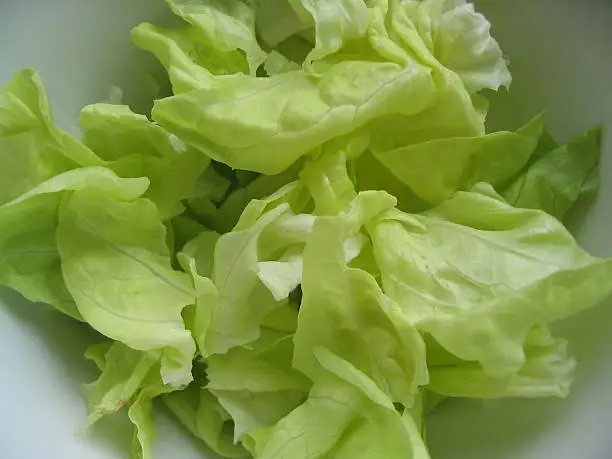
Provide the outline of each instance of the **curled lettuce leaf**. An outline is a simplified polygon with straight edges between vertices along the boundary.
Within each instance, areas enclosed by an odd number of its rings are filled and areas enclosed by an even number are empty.
[[[157,102],[152,117],[169,131],[205,152],[214,159],[236,168],[271,174],[280,173],[301,157],[312,154],[314,149],[333,138],[364,129],[375,133],[378,143],[412,143],[432,137],[484,134],[482,100],[469,92],[496,84],[479,84],[478,77],[490,72],[497,45],[489,35],[486,21],[468,4],[456,5],[452,8],[427,6],[417,8],[410,2],[380,0],[367,5],[360,0],[337,2],[312,2],[303,0],[291,2],[301,19],[313,22],[316,37],[314,47],[298,68],[282,63],[268,75],[258,76],[236,72],[229,76],[220,75],[192,49],[199,42],[210,41],[210,29],[199,29],[201,37],[187,37],[192,31],[187,29],[163,30],[146,24],[134,30],[134,39],[138,45],[154,53],[168,70],[175,89],[175,95]],[[192,24],[209,17],[217,2],[173,3],[179,14]],[[447,49],[458,37],[472,47],[461,62],[444,63],[445,57],[457,57],[453,49]],[[249,23],[239,30],[248,35],[252,25],[240,14],[233,12],[235,20]],[[454,30],[449,24],[457,16],[465,23],[462,30]],[[221,26],[219,34],[237,41],[237,35]],[[471,36],[469,27],[477,24],[482,35]],[[225,24],[225,14],[233,8],[228,5],[220,16],[219,24]],[[441,45],[429,43],[433,36],[442,40]],[[492,50],[479,56],[480,46]],[[408,129],[398,137],[400,124]],[[231,5],[244,4],[234,0]]]
[[[525,362],[517,372],[509,377],[501,378],[488,375],[477,362],[455,362],[442,365],[430,364],[429,370],[430,378],[428,390],[447,396],[492,399],[511,397],[567,397],[573,380],[576,363],[575,359],[569,355],[566,340],[553,338],[547,326],[539,325],[529,331],[524,344]]]
[[[315,223],[313,234],[304,254],[304,276],[302,284],[303,295],[295,338],[294,366],[314,379],[319,367],[313,352],[322,345],[354,365],[374,381],[393,399],[408,405],[413,404],[418,386],[427,383],[427,370],[424,364],[424,344],[418,333],[404,317],[396,304],[383,294],[373,277],[364,271],[347,267],[342,244],[341,220],[321,219]]]
[[[479,185],[470,192],[460,192],[434,209],[421,215],[410,215],[391,211],[371,227],[375,256],[380,266],[384,292],[399,304],[407,318],[421,331],[430,333],[446,350],[464,360],[478,362],[489,376],[503,377],[517,372],[526,362],[524,343],[528,332],[534,325],[559,319],[597,305],[612,292],[612,286],[608,280],[612,269],[611,261],[594,258],[581,249],[562,224],[542,211],[517,209],[504,202],[489,185]]]
[[[601,128],[596,128],[572,140],[566,145],[554,148],[542,154],[508,187],[503,192],[503,197],[511,204],[517,207],[540,209],[561,220],[579,199],[592,197],[599,190],[599,164],[601,145]]]
[[[260,201],[254,200],[248,206],[234,230],[219,237],[214,241],[207,237],[200,237],[187,247],[187,251],[181,255],[181,261],[193,278],[197,297],[193,332],[202,355],[223,354],[233,347],[254,341],[259,337],[260,325],[265,316],[281,306],[258,278],[258,265],[262,251],[266,247],[260,240],[263,232],[283,216],[291,212],[289,204],[283,203],[268,210],[266,208],[270,201]],[[213,262],[204,268],[205,259],[213,254]]]
[[[164,382],[175,387],[183,386],[191,381],[191,361],[196,350],[191,335],[185,328],[181,315],[183,308],[196,300],[188,275],[172,270],[166,240],[165,229],[155,205],[144,199],[121,201],[97,190],[81,190],[63,199],[59,209],[56,241],[64,279],[81,315],[94,328],[109,337],[122,342],[135,350],[161,352],[161,371]]]
[[[248,453],[240,444],[234,444],[232,432],[226,429],[226,424],[231,421],[231,417],[219,403],[216,397],[207,390],[193,384],[184,390],[165,395],[162,399],[171,411],[194,436],[201,440],[216,453],[226,458],[239,458],[248,457]]]
[[[430,459],[413,417],[399,415],[390,399],[377,386],[373,381],[351,364],[324,348],[317,348],[316,355],[321,369],[307,400],[274,426],[251,433],[245,441],[247,448],[259,459],[314,459],[332,456],[338,458],[393,458]]]
[[[418,197],[431,204],[437,204],[451,197],[456,191],[469,189],[477,183],[484,181],[497,187],[507,185],[528,163],[537,146],[542,133],[543,123],[542,117],[538,117],[515,132],[496,132],[485,136],[435,139],[387,151],[374,152],[374,156],[398,179],[413,190]]]
[[[238,60],[240,51],[244,53],[251,73],[255,74],[259,66],[265,59],[266,55],[257,42],[255,28],[256,0],[168,0],[169,5],[175,13],[189,23],[196,27],[202,38],[209,48],[222,53],[235,54]]]
[[[255,78],[245,75],[236,75],[231,78],[215,79],[209,88],[195,90],[158,101],[153,109],[153,118],[166,129],[205,152],[214,159],[236,168],[271,174],[280,173],[298,159],[320,144],[361,127],[382,113],[418,113],[427,105],[434,91],[433,83],[427,71],[415,64],[405,68],[390,62],[355,62],[337,63],[315,80],[300,70],[284,73],[266,78]]]
[[[338,1],[330,0],[319,1],[307,0],[298,0],[301,5],[312,17],[315,27],[316,37],[315,46],[306,58],[307,62],[323,58],[339,50],[347,40],[362,38],[366,35],[369,21],[369,14],[366,4],[363,0],[342,0]],[[297,5],[299,11],[298,1],[292,1],[293,5]]]
[[[476,12],[473,4],[465,0],[426,0],[422,1],[408,0],[406,7],[415,18],[419,31],[425,38],[425,42],[441,64],[458,74],[471,93],[486,89],[497,90],[501,87],[509,87],[512,79],[500,46],[490,34],[491,25],[483,15]]]
[[[17,290],[27,298],[33,301],[44,302],[77,319],[82,320],[82,316],[67,288],[63,276],[56,235],[60,205],[65,195],[75,191],[96,188],[103,194],[119,200],[132,200],[143,194],[148,186],[147,178],[121,179],[109,170],[98,167],[90,167],[71,170],[60,174],[40,184],[26,193],[0,207],[0,282]]]
[[[144,116],[133,112],[126,106],[103,104],[97,104],[86,107],[81,114],[81,125],[84,133],[83,142],[101,157],[109,161],[109,167],[122,177],[147,177],[151,183],[144,196],[156,204],[164,219],[180,214],[184,209],[181,201],[196,196],[197,182],[211,161],[202,153],[187,146],[179,139],[165,131],[159,126],[151,122]]]
[[[156,435],[152,412],[152,400],[159,395],[173,391],[169,386],[164,385],[160,376],[160,365],[159,358],[152,354],[131,349],[120,342],[106,343],[91,346],[84,356],[94,361],[101,371],[101,376],[94,382],[84,386],[84,390],[88,403],[90,412],[85,426],[90,426],[105,415],[115,413],[127,405],[129,418],[134,425],[134,432],[131,453],[131,457],[135,459],[153,459],[153,447]]]
[[[236,441],[241,440],[246,433],[274,424],[298,406],[306,399],[310,384],[309,380],[302,374],[292,368],[293,346],[291,333],[267,327],[263,330],[259,339],[248,346],[235,347],[228,354],[210,356],[207,372],[208,383],[207,387],[218,399],[220,403],[232,417],[235,425],[234,436]]]

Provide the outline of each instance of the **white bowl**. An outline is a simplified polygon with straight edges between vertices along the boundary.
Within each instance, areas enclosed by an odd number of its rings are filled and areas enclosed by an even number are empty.
[[[106,418],[90,432],[81,432],[86,410],[79,386],[97,377],[94,370],[82,357],[83,352],[94,334],[42,306],[29,304],[15,293],[0,290],[0,407],[0,458],[5,459],[115,459],[125,457],[132,435],[126,418],[119,415]],[[600,122],[612,133],[612,52],[612,4],[606,0],[561,1],[557,0],[481,0],[479,6],[494,23],[494,32],[511,60],[514,81],[511,97],[500,96],[491,110],[491,126],[516,126],[546,107],[550,129],[563,140]],[[612,457],[612,313],[604,306],[557,326],[559,333],[568,337],[579,364],[576,381],[568,400],[453,401],[441,406],[429,419],[428,433],[433,459],[603,459]],[[107,0],[87,3],[79,0],[24,0],[0,3],[0,84],[5,84],[13,73],[23,67],[36,67],[46,84],[59,125],[73,130],[80,108],[89,103],[106,99],[111,85],[121,86],[133,99],[138,99],[141,72],[132,72],[151,62],[129,44],[129,28],[143,20],[156,20],[165,10],[162,0]],[[606,141],[601,196],[578,235],[583,246],[594,254],[612,257],[612,242],[608,228],[612,227],[612,144]],[[178,425],[162,413],[158,417],[158,441],[155,459],[184,459],[210,457]]]

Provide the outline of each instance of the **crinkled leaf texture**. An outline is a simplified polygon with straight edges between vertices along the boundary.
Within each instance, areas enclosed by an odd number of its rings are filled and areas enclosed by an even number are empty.
[[[566,340],[553,338],[547,326],[538,324],[528,333],[524,346],[525,362],[515,374],[508,377],[500,378],[486,374],[481,365],[476,362],[459,361],[451,356],[452,361],[436,364],[437,354],[435,349],[428,348],[428,359],[430,379],[428,390],[447,396],[492,399],[510,397],[567,397],[573,380],[576,361],[569,355]]]
[[[412,405],[418,386],[427,383],[427,370],[425,366],[425,346],[419,334],[403,316],[398,306],[389,298],[384,295],[373,277],[364,271],[347,267],[342,244],[342,220],[320,219],[315,225],[312,236],[305,250],[304,261],[303,295],[295,338],[294,366],[301,370],[314,379],[319,368],[314,351],[319,347],[325,347],[354,365],[377,384],[390,397],[407,405]]]
[[[190,333],[185,328],[181,314],[182,308],[195,302],[195,294],[187,274],[172,270],[166,239],[165,228],[156,207],[147,199],[119,200],[97,189],[77,191],[63,198],[59,209],[56,241],[61,260],[63,277],[81,315],[94,328],[109,337],[122,342],[135,350],[161,352],[161,371],[164,382],[177,387],[183,386],[191,381],[191,362],[196,348]]]
[[[85,352],[85,357],[94,361],[102,373],[98,380],[83,387],[88,403],[90,411],[86,426],[90,426],[105,415],[119,411],[122,407],[127,406],[129,418],[134,425],[134,430],[131,454],[132,459],[153,459],[153,449],[156,435],[152,412],[152,400],[159,395],[172,391],[171,387],[164,384],[161,379],[159,357],[153,354],[134,350],[119,342],[107,342],[92,346]]]
[[[599,165],[601,146],[601,128],[596,128],[570,141],[567,145],[557,147],[542,153],[529,166],[503,193],[504,198],[511,204],[517,207],[540,209],[559,219],[563,219],[567,213],[579,199],[594,197],[599,188]]]
[[[143,24],[133,30],[134,43],[155,55],[167,71],[174,94],[156,102],[150,118],[121,105],[93,104],[81,112],[82,143],[55,127],[42,83],[32,70],[18,73],[0,95],[0,282],[88,324],[110,339],[85,353],[101,370],[99,379],[85,387],[91,423],[126,406],[134,428],[132,457],[151,459],[155,435],[151,401],[160,396],[188,430],[223,457],[268,459],[426,459],[424,416],[446,397],[482,398],[567,396],[575,365],[564,340],[552,337],[548,323],[595,305],[612,291],[612,262],[586,254],[559,221],[598,187],[600,133],[597,129],[560,147],[545,133],[541,115],[515,132],[484,133],[488,104],[482,92],[508,86],[511,79],[503,54],[490,33],[490,24],[466,0],[167,0],[181,24],[172,28]]]
[[[504,377],[516,373],[527,362],[523,345],[530,329],[540,323],[560,319],[596,305],[611,293],[612,261],[592,257],[580,248],[562,224],[542,211],[516,208],[509,205],[488,185],[479,184],[471,192],[460,192],[437,207],[421,215],[411,215],[390,211],[371,227],[375,255],[381,270],[383,291],[400,305],[405,315],[419,330],[429,333],[449,352],[464,360],[478,362],[487,374],[494,377]]]
[[[543,119],[540,115],[516,132],[496,132],[485,136],[435,139],[386,151],[375,152],[374,156],[398,179],[413,190],[418,197],[431,204],[437,204],[453,196],[456,191],[469,189],[477,183],[486,182],[498,187],[506,185],[516,177],[528,163],[535,151],[542,133]]]
[[[391,400],[377,386],[373,381],[351,364],[324,348],[319,348],[314,352],[321,368],[307,401],[274,426],[251,433],[244,443],[258,459],[312,459],[330,457],[338,458],[415,459],[428,459],[429,455],[412,417],[402,416],[396,411]]]
[[[490,34],[491,25],[483,15],[475,11],[474,5],[466,0],[428,0],[420,1],[408,0],[407,7],[414,14],[419,31],[425,37],[425,41],[439,61],[445,66],[454,71],[459,75],[468,89],[472,92],[488,89],[496,90],[502,87],[509,87],[511,80],[510,72],[499,45]]]
[[[304,375],[293,369],[291,364],[293,352],[292,332],[267,327],[262,330],[260,338],[254,343],[232,349],[227,355],[210,356],[207,376],[209,381],[207,387],[231,416],[235,424],[234,435],[236,440],[241,440],[246,433],[274,424],[300,405],[306,398],[311,383]]]
[[[80,320],[82,316],[67,288],[63,276],[56,238],[60,205],[65,195],[75,191],[93,188],[113,199],[134,199],[146,190],[148,183],[146,178],[130,179],[121,179],[107,169],[99,167],[90,167],[71,170],[60,174],[42,183],[16,199],[0,206],[0,279],[2,283],[17,290],[30,300],[48,303],[65,313]]]
[[[431,1],[420,3],[381,0],[369,3],[358,0],[335,2],[291,1],[292,6],[307,27],[314,27],[315,45],[297,68],[288,64],[296,56],[284,56],[280,47],[270,55],[277,62],[265,64],[273,71],[263,77],[244,73],[219,70],[219,66],[205,60],[196,48],[206,42],[213,55],[218,57],[217,51],[241,48],[250,59],[251,17],[246,3],[235,0],[214,15],[218,28],[205,27],[220,2],[171,2],[177,12],[193,26],[170,31],[145,24],[136,28],[133,35],[137,45],[155,54],[168,71],[175,90],[175,95],[157,102],[152,115],[163,127],[217,160],[236,168],[271,174],[280,173],[302,156],[313,154],[319,146],[336,137],[362,130],[375,132],[378,142],[412,143],[434,137],[484,134],[483,103],[474,93],[485,88],[495,89],[509,83],[509,75],[497,44],[488,33],[488,23],[469,3]],[[226,18],[231,16],[243,25],[237,29],[226,27]],[[302,28],[296,25],[294,33],[302,33]],[[406,132],[400,133],[398,127],[403,125]]]
[[[256,39],[255,24],[256,2],[252,0],[166,0],[176,14],[197,28],[208,47],[221,52],[239,54],[238,50],[244,52],[251,72],[253,75],[266,57],[266,53],[261,49]]]
[[[151,183],[144,196],[155,203],[164,219],[180,214],[184,209],[181,201],[195,196],[198,180],[209,165],[210,161],[206,155],[185,145],[180,139],[168,133],[164,129],[148,120],[146,116],[134,113],[127,106],[103,104],[97,104],[86,107],[81,114],[81,124],[83,131],[83,142],[98,155],[109,162],[109,167],[122,177],[147,177]]]
[[[187,389],[169,394],[163,397],[164,402],[172,412],[193,435],[201,440],[216,453],[224,457],[233,458],[247,457],[248,453],[242,446],[234,443],[232,433],[226,429],[226,423],[232,420],[227,412],[219,403],[218,399],[208,391],[192,384]]]

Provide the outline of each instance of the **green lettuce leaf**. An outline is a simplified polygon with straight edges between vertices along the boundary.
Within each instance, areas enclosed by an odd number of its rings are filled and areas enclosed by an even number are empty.
[[[260,338],[247,346],[236,347],[224,355],[217,355],[209,357],[207,374],[208,380],[207,388],[215,395],[234,421],[234,437],[237,442],[248,432],[274,424],[298,406],[307,398],[310,382],[306,377],[292,368],[293,346],[291,333],[266,327],[262,329]]]
[[[2,164],[0,171],[0,204],[11,201],[43,182],[63,172],[83,166],[99,166],[105,164],[102,160],[66,133],[58,129],[53,123],[50,105],[43,85],[38,75],[32,70],[22,70],[14,75],[9,84],[0,91],[0,160]]]
[[[416,425],[410,416],[401,416],[395,409],[391,401],[377,386],[374,382],[349,363],[323,348],[316,350],[317,359],[322,368],[306,402],[293,411],[274,426],[250,433],[244,443],[257,459],[315,459],[329,457],[341,459],[355,458],[382,459],[430,459]]]
[[[369,143],[369,138],[361,136],[356,136],[329,143],[323,147],[320,156],[313,160],[306,161],[300,173],[300,180],[307,188],[315,204],[314,214],[319,215],[337,215],[348,207],[350,203],[357,195],[347,167],[347,160],[361,155]]]
[[[518,174],[529,161],[537,146],[543,129],[543,117],[537,117],[516,132],[500,131],[485,136],[473,137],[434,139],[421,143],[406,146],[392,150],[375,152],[374,156],[398,179],[412,190],[422,200],[435,205],[451,197],[456,191],[469,189],[477,183],[484,181],[496,187],[506,185]]]
[[[150,185],[144,196],[156,204],[164,219],[181,213],[184,208],[180,201],[196,196],[196,183],[211,161],[205,155],[187,146],[176,137],[167,133],[164,129],[149,121],[145,116],[134,113],[127,106],[103,104],[97,104],[86,107],[81,114],[81,125],[84,133],[83,142],[101,157],[112,162],[109,167],[122,177],[149,177]]]
[[[342,221],[322,218],[315,223],[313,233],[304,253],[303,297],[298,318],[298,328],[294,338],[295,346],[293,365],[315,380],[319,367],[313,352],[320,346],[327,348],[353,364],[372,380],[395,401],[400,401],[406,405],[412,405],[418,387],[427,383],[427,370],[424,363],[425,346],[419,334],[403,316],[397,305],[383,294],[373,277],[364,271],[347,267],[343,250]]]
[[[435,137],[479,135],[484,133],[484,113],[482,99],[471,96],[459,74],[439,60],[426,42],[429,36],[420,27],[420,20],[435,25],[433,35],[449,37],[443,43],[450,43],[458,36],[473,47],[463,59],[468,67],[452,62],[457,69],[466,68],[465,81],[477,81],[476,75],[489,70],[490,55],[476,55],[480,47],[495,48],[496,44],[489,36],[487,27],[480,27],[479,34],[472,36],[465,29],[471,24],[481,25],[481,16],[475,14],[467,4],[442,12],[435,8],[425,8],[414,18],[409,14],[414,8],[406,2],[380,0],[367,6],[360,0],[320,3],[304,1],[290,3],[310,16],[314,24],[316,44],[306,61],[312,63],[296,70],[275,72],[266,77],[234,73],[231,77],[217,76],[191,53],[189,42],[198,40],[144,25],[135,30],[134,37],[138,45],[154,53],[167,68],[175,86],[175,95],[157,102],[152,115],[162,126],[215,159],[236,168],[271,174],[282,172],[298,159],[332,138],[363,129],[373,129],[379,142],[413,143]],[[218,2],[189,3],[190,15],[180,14],[192,23],[197,22],[194,18]],[[456,32],[448,24],[448,18],[455,15],[468,25]],[[221,16],[231,13],[236,21],[244,23],[242,14],[227,7]],[[398,137],[400,124],[408,130]],[[250,21],[243,31],[251,30]],[[443,47],[448,56],[455,54]]]
[[[499,44],[490,35],[491,25],[483,15],[475,11],[474,5],[466,0],[426,0],[422,1],[408,0],[405,5],[429,48],[441,64],[458,74],[471,93],[486,89],[497,90],[501,87],[509,87],[512,79]]]
[[[110,345],[98,345],[87,350],[86,357],[96,361],[101,368],[102,374],[98,380],[83,387],[88,403],[90,413],[86,422],[86,426],[91,426],[104,415],[116,412],[130,403],[146,383],[147,376],[151,373],[159,379],[159,359],[151,354],[133,350],[119,342],[114,342]],[[157,367],[157,371],[153,368]]]
[[[415,66],[404,68],[392,62],[341,62],[333,66],[315,81],[302,71],[293,71],[266,78],[255,78],[245,75],[236,75],[229,79],[216,79],[209,88],[195,90],[158,101],[153,110],[153,118],[166,129],[205,152],[214,159],[236,168],[271,174],[277,174],[288,168],[291,164],[317,146],[337,136],[356,130],[382,113],[418,113],[428,104],[434,91],[432,81],[426,70]]]
[[[266,246],[260,240],[262,234],[267,228],[284,215],[291,212],[289,204],[285,203],[266,211],[267,202],[254,200],[249,204],[236,228],[232,231],[217,238],[214,234],[204,233],[187,246],[180,258],[181,263],[192,276],[197,297],[193,332],[202,355],[206,357],[212,354],[223,354],[233,347],[254,341],[259,337],[259,328],[264,317],[280,306],[268,290],[258,278],[257,269],[260,258],[260,246]],[[213,252],[214,260],[211,264],[210,256]]]
[[[455,364],[440,365],[430,364],[429,368],[430,380],[428,390],[447,396],[456,397],[485,398],[524,397],[564,397],[568,395],[573,378],[576,361],[568,353],[566,340],[553,338],[547,326],[539,325],[530,330],[524,343],[525,362],[519,370],[514,374],[504,378],[497,378],[486,374],[477,362],[459,362]]]
[[[184,307],[195,302],[195,296],[188,275],[172,270],[166,240],[166,231],[156,207],[146,199],[121,201],[97,189],[77,191],[63,199],[60,206],[56,240],[64,280],[83,318],[94,328],[106,336],[122,342],[136,350],[155,352],[161,354],[161,373],[164,382],[176,388],[191,382],[191,362],[195,349],[194,343],[182,320],[181,312]]]
[[[266,58],[266,53],[262,50],[257,42],[255,28],[256,1],[252,0],[166,0],[175,13],[189,23],[196,27],[207,47],[219,52],[237,54],[242,51],[245,55],[251,72],[253,75]]]
[[[134,350],[118,342],[96,344],[87,350],[85,356],[95,361],[102,373],[98,380],[83,387],[88,403],[90,412],[85,426],[90,426],[100,419],[104,415],[117,412],[124,406],[128,406],[128,415],[135,428],[131,454],[134,459],[153,459],[153,445],[155,441],[155,430],[152,413],[152,399],[164,393],[171,392],[171,388],[163,383],[160,376],[160,364],[159,357],[152,354]]]
[[[200,88],[207,88],[212,84],[212,74],[231,74],[248,69],[243,57],[239,55],[232,55],[232,58],[212,52],[201,39],[200,31],[192,26],[185,26],[181,28],[166,28],[146,23],[142,23],[131,31],[132,40],[136,46],[155,55],[166,70],[174,93],[177,94]]]
[[[540,209],[562,220],[571,207],[581,198],[587,198],[596,194],[599,188],[599,164],[601,148],[601,128],[596,128],[572,140],[566,145],[557,147],[545,153],[540,154],[538,159],[529,166],[502,194],[509,203],[517,207]]]
[[[370,20],[369,43],[376,52],[391,61],[411,66],[415,62],[428,68],[435,87],[434,99],[422,112],[409,116],[398,116],[390,113],[373,122],[375,150],[387,150],[410,144],[426,141],[434,138],[483,135],[487,104],[482,98],[470,93],[459,75],[439,61],[435,53],[428,44],[430,38],[420,26],[420,22],[430,23],[434,20],[424,11],[414,17],[410,14],[418,3],[395,0],[375,0],[370,10]]]
[[[133,437],[130,453],[132,459],[153,459],[153,449],[156,437],[156,433],[152,409],[152,394],[148,393],[147,389],[143,389],[128,409],[128,417],[135,427]]]
[[[64,195],[76,190],[95,189],[118,200],[132,200],[143,194],[148,186],[147,178],[129,179],[121,179],[108,169],[97,167],[91,167],[71,170],[60,174],[42,183],[16,199],[0,206],[0,282],[18,291],[28,299],[49,304],[61,311],[81,321],[81,315],[64,282],[56,239],[59,209]]]
[[[223,457],[234,458],[248,457],[247,451],[239,444],[234,444],[233,433],[225,427],[231,422],[231,417],[219,403],[216,397],[206,390],[192,384],[184,390],[171,393],[162,397],[165,403],[171,411],[194,436],[201,440],[215,452]]]
[[[528,332],[534,325],[563,318],[596,305],[612,292],[610,280],[611,261],[594,258],[581,249],[566,229],[554,218],[540,211],[519,209],[510,206],[495,193],[490,185],[479,185],[470,192],[460,192],[434,209],[421,215],[410,215],[391,211],[370,228],[375,255],[380,267],[384,292],[398,303],[407,318],[421,331],[430,333],[447,351],[461,359],[479,363],[487,375],[503,377],[516,373],[527,362],[523,346]]]
[[[128,106],[99,103],[87,106],[81,111],[80,123],[83,133],[83,143],[105,161],[116,161],[131,155],[138,155],[156,157],[167,157],[176,156],[186,149],[184,145],[180,145],[180,140],[176,139],[171,136],[160,127],[149,121],[146,116],[135,113]]]
[[[311,16],[315,26],[316,40],[314,48],[307,57],[305,61],[309,62],[323,58],[338,51],[343,45],[345,41],[364,37],[368,29],[369,21],[369,13],[366,4],[363,0],[325,0],[321,1],[307,0],[290,1],[293,6],[299,9],[298,1]]]

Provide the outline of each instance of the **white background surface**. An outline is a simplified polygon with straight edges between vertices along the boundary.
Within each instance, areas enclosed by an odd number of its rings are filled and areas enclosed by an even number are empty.
[[[0,459],[117,459],[126,457],[132,429],[122,416],[109,417],[87,433],[80,432],[87,411],[79,387],[95,378],[95,370],[81,358],[86,345],[96,339],[95,334],[42,306],[28,304],[16,294],[2,290],[0,294]],[[515,80],[511,98],[492,106],[492,126],[516,126],[544,108],[549,109],[549,127],[564,140],[600,122],[612,131],[612,3],[605,0],[482,0],[478,3],[494,23],[494,31],[511,60]],[[587,313],[556,328],[569,339],[580,364],[576,384],[568,400],[455,401],[442,406],[429,421],[428,430],[433,459],[612,459],[612,304]],[[149,61],[130,47],[128,30],[142,20],[155,20],[163,10],[162,0],[0,0],[0,85],[6,84],[12,73],[24,67],[36,67],[46,84],[60,126],[73,127],[81,106],[107,98],[110,85],[122,86],[127,94],[137,94],[141,75],[131,71]],[[608,140],[605,147],[602,195],[579,234],[582,244],[594,254],[612,256],[612,147]],[[203,456],[203,451],[176,424],[162,416],[158,423],[159,442],[155,459],[190,459]]]

